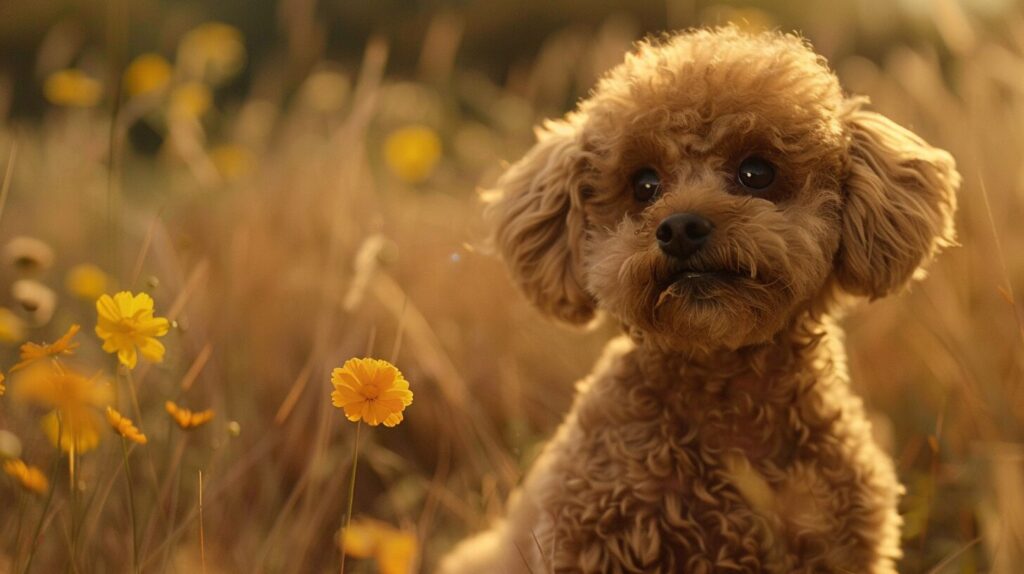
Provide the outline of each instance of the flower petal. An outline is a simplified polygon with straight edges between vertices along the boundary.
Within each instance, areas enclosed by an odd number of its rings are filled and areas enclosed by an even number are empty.
[[[119,309],[113,298],[108,295],[104,294],[96,302],[96,307],[98,315],[101,319],[105,319],[109,321],[117,321],[120,317]]]
[[[131,293],[127,291],[123,291],[115,294],[114,297],[114,302],[117,307],[117,313],[115,316],[119,319],[128,318],[134,316],[135,306],[135,300]]]
[[[134,369],[137,363],[137,355],[135,347],[131,345],[123,346],[117,349],[118,358],[121,363],[130,369]]]
[[[159,363],[163,361],[165,350],[164,345],[156,339],[152,337],[146,337],[139,346],[139,351],[146,360],[155,363]]]

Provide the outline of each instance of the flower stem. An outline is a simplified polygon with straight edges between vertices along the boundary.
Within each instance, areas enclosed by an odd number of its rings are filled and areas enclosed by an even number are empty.
[[[18,571],[17,567],[20,556],[20,545],[24,519],[28,497],[32,495],[22,491],[19,496],[17,527],[13,541],[13,545],[10,554],[12,558],[14,566],[11,568],[11,572]]]
[[[142,418],[142,414],[134,382],[134,379],[130,370],[128,370],[125,375],[126,382],[130,392],[130,397],[132,401],[132,405],[134,410],[135,420],[141,424]],[[119,371],[121,369],[117,367]]]
[[[199,502],[198,506],[199,514],[199,538],[200,546],[201,568],[202,574],[206,574],[205,541],[203,514],[203,481],[202,470],[198,470],[198,488]]]
[[[77,455],[77,437],[73,435],[71,438],[71,444],[68,452],[69,474],[69,485],[71,520],[71,552],[70,561],[72,570],[76,570],[75,565],[77,557],[77,544],[79,523],[78,516],[79,499],[78,495],[76,471]]]
[[[353,448],[353,454],[351,466],[351,476],[349,486],[347,508],[342,531],[341,546],[340,573],[344,574],[345,569],[346,547],[346,535],[350,525],[352,515],[355,489],[358,458],[359,439],[362,421],[358,421],[356,426],[356,430]]]
[[[30,553],[25,567],[23,573],[27,574],[31,569],[32,563],[37,549],[40,536],[53,498],[53,494],[56,487],[56,479],[61,457],[59,454],[55,457],[50,474],[50,486],[41,514],[30,543]],[[58,414],[57,419],[58,423],[57,442],[59,450],[62,438],[62,418]]]
[[[139,574],[138,551],[138,535],[136,519],[136,511],[134,499],[133,485],[129,462],[129,453],[126,441],[122,436],[121,440],[124,470],[128,493],[131,516],[132,542],[132,554],[133,572]]]
[[[177,536],[175,527],[176,519],[177,507],[179,499],[181,478],[182,474],[182,465],[181,461],[187,446],[188,440],[188,435],[181,432],[181,438],[173,458],[172,464],[174,468],[173,487],[170,503],[170,513],[168,519],[167,531],[167,536],[171,538],[171,543],[164,546],[161,572],[167,572],[171,549],[174,547],[174,543]],[[162,492],[159,500],[166,498]]]

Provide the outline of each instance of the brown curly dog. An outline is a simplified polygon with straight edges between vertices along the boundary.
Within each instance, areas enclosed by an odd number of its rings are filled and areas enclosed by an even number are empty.
[[[879,114],[864,110],[865,99],[847,98],[826,63],[799,37],[777,33],[751,34],[729,27],[694,31],[639,45],[565,120],[547,122],[535,147],[502,177],[490,208],[496,243],[523,292],[544,312],[569,323],[586,324],[599,312],[621,323],[625,335],[611,342],[593,373],[580,382],[573,408],[509,503],[507,517],[488,531],[459,545],[440,567],[445,573],[554,572],[893,572],[901,551],[897,502],[902,491],[890,459],[874,444],[861,400],[849,390],[841,339],[832,319],[851,295],[875,299],[901,289],[941,247],[952,243],[956,191],[960,180],[952,157]]]

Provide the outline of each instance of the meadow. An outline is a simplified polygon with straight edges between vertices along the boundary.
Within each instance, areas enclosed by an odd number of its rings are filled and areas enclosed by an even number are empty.
[[[826,56],[849,92],[870,96],[874,107],[954,154],[964,179],[957,218],[958,240],[907,293],[856,307],[845,320],[851,375],[905,484],[903,572],[1016,572],[1024,561],[1024,388],[1024,117],[1024,9],[1008,3],[860,1],[823,6],[798,3],[714,6],[698,2],[643,3],[642,14],[598,1],[581,24],[553,19],[523,55],[506,58],[501,74],[482,64],[488,30],[524,26],[504,3],[489,15],[485,2],[419,13],[417,35],[370,33],[356,46],[330,54],[317,39],[331,31],[294,2],[281,2],[279,42],[247,36],[231,18],[151,2],[149,14],[168,12],[164,28],[115,11],[84,12],[101,22],[94,36],[72,16],[46,23],[32,54],[34,69],[0,79],[0,366],[6,390],[0,401],[0,572],[336,572],[358,427],[358,469],[347,572],[427,573],[456,541],[488,524],[570,405],[574,381],[586,373],[616,326],[603,323],[583,332],[552,324],[529,307],[487,248],[478,194],[531,145],[538,121],[563,114],[644,32],[731,21],[746,27],[798,29]],[[331,370],[364,355],[387,360],[399,367],[415,397],[394,428],[353,424],[331,401]],[[122,291],[152,296],[152,314],[133,314],[167,352],[143,348],[133,366],[103,329],[102,297]],[[144,444],[105,414],[109,404],[147,436]],[[28,349],[42,356],[20,370],[25,342],[52,344]],[[74,324],[82,329],[58,345]]]

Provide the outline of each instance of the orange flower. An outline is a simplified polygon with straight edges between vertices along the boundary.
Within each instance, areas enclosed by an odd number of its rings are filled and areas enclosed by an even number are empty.
[[[72,324],[68,331],[56,341],[51,344],[40,344],[29,342],[22,345],[20,349],[20,353],[21,361],[12,368],[10,372],[15,372],[25,367],[38,360],[44,359],[47,357],[56,357],[59,355],[69,355],[80,346],[77,342],[71,341],[81,328],[78,324]]]
[[[4,462],[3,467],[4,472],[13,478],[26,490],[33,493],[43,495],[49,490],[49,481],[39,468],[28,465],[20,459],[12,459]]]
[[[146,435],[141,432],[133,423],[129,418],[125,417],[109,405],[106,410],[106,417],[108,422],[115,431],[120,435],[138,444],[145,445],[148,441]]]
[[[356,519],[342,532],[343,547],[346,554],[356,558],[375,558],[378,570],[381,574],[408,574],[414,565],[418,551],[418,544],[415,534],[395,528],[386,523],[371,519]]]
[[[55,362],[47,364],[34,364],[18,375],[12,390],[14,397],[52,410],[41,421],[44,432],[53,444],[65,451],[83,453],[94,449],[99,444],[102,419],[98,410],[109,403],[112,393],[110,386],[100,375],[89,378],[71,369],[65,368]]]
[[[154,53],[147,53],[138,56],[131,62],[124,72],[123,79],[124,88],[130,95],[135,96],[162,91],[170,82],[173,71],[169,62],[161,55]]]
[[[373,427],[381,423],[388,427],[393,427],[403,421],[403,410],[413,402],[413,394],[409,389],[409,384],[398,369],[387,361],[369,358],[348,360],[342,367],[333,370],[331,382],[335,390],[331,394],[333,406],[344,409],[346,417],[353,422],[363,420]]]
[[[166,401],[165,406],[166,410],[179,427],[186,430],[195,428],[205,424],[214,418],[214,411],[210,409],[198,412],[194,412],[186,408],[181,407],[171,401]]]
[[[101,82],[76,69],[66,69],[56,71],[48,76],[43,87],[43,93],[47,100],[56,105],[70,107],[90,107],[96,105],[101,99],[103,92],[103,86]]]

